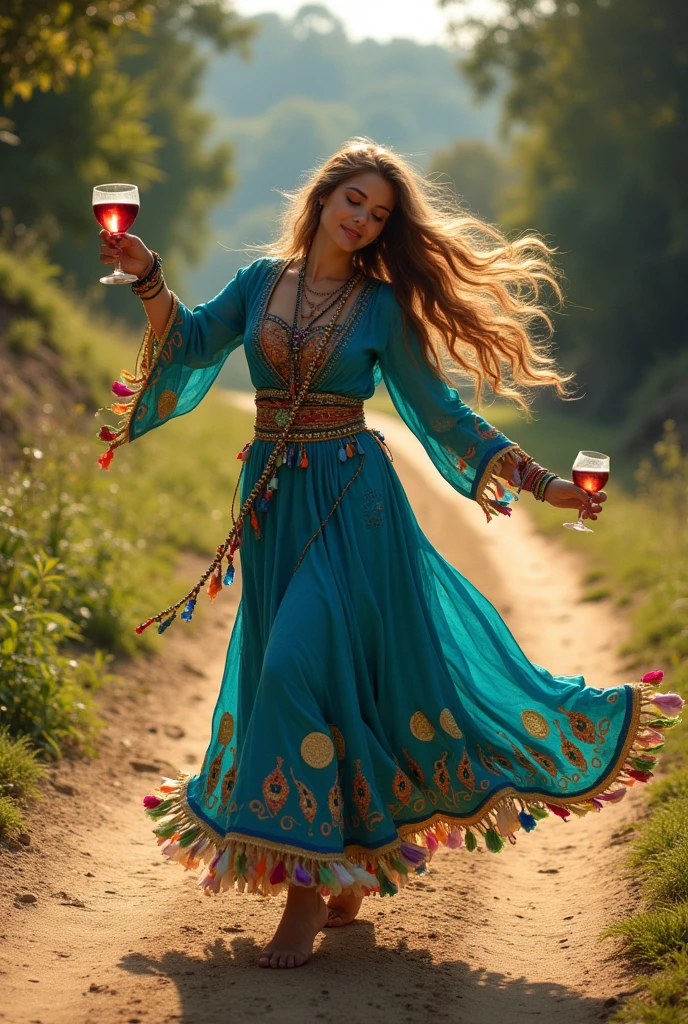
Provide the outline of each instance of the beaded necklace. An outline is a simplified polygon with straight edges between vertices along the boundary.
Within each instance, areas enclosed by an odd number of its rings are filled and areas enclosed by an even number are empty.
[[[274,487],[277,468],[283,464],[283,455],[288,445],[290,431],[319,365],[320,357],[330,339],[335,323],[351,293],[364,275],[358,270],[347,282],[333,314],[316,346],[302,385],[297,389],[295,377],[290,380],[291,407],[288,418],[279,440],[275,442],[263,470],[243,504],[235,520],[232,514],[233,525],[225,541],[216,547],[216,555],[191,591],[182,599],[136,627],[135,632],[140,634],[155,622],[159,624],[158,632],[162,633],[172,624],[180,607],[185,606],[180,617],[186,621],[191,621],[199,592],[205,583],[209,580],[208,593],[212,600],[224,585],[231,584],[234,577],[233,556],[242,543],[242,533],[244,522],[248,517],[257,539],[261,539],[255,506],[263,490],[270,484]],[[345,492],[361,470],[364,456],[361,449],[361,459],[357,472],[347,483],[330,514],[335,510]],[[306,550],[321,530],[329,515],[305,547],[296,569],[300,564]],[[292,334],[296,333],[298,310],[297,304]],[[222,564],[225,557],[227,561],[226,573],[223,579]],[[240,456],[244,462],[244,453],[250,449],[250,441]],[[235,497],[239,486],[240,472],[235,491]],[[305,259],[303,273],[305,277]]]
[[[294,395],[300,384],[300,376],[298,364],[298,353],[303,344],[314,332],[317,326],[313,319],[303,327],[299,328],[298,323],[302,305],[302,298],[304,291],[307,257],[304,257],[299,272],[293,322],[288,335],[289,349],[290,393]],[[339,288],[333,292],[331,301],[320,310],[315,319],[318,319],[335,306],[333,316],[325,327],[325,337],[329,340],[337,320],[343,308],[353,289],[359,281],[361,274],[357,271]],[[323,338],[317,349],[322,348]]]

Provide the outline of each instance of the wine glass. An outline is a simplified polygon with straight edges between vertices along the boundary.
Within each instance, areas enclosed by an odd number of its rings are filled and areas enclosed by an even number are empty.
[[[602,490],[609,478],[610,470],[610,457],[602,453],[591,451],[580,451],[574,462],[572,472],[572,479],[575,484],[591,494]],[[564,522],[564,527],[582,532],[595,532],[583,524],[583,509],[581,509],[578,520],[574,522]]]
[[[137,186],[123,183],[112,183],[96,186],[93,190],[93,211],[97,221],[105,229],[114,234],[126,232],[135,222],[140,206],[139,194]],[[119,257],[115,261],[113,272],[99,279],[101,284],[122,284],[133,283],[138,279],[135,275],[122,272]]]

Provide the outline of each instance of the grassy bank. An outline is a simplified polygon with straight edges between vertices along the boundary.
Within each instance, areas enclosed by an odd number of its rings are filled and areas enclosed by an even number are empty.
[[[668,423],[664,440],[656,446],[653,457],[637,465],[621,456],[622,443],[617,431],[555,412],[526,423],[515,409],[496,405],[483,411],[486,417],[541,462],[567,478],[574,458],[579,449],[603,450],[612,456],[612,479],[607,489],[610,499],[604,514],[594,525],[594,534],[581,535],[562,529],[562,522],[576,517],[526,496],[521,499],[541,530],[576,550],[586,563],[584,600],[613,602],[631,619],[630,637],[620,654],[632,679],[655,667],[665,670],[668,687],[688,697],[688,455],[682,452],[672,425]],[[661,755],[661,778],[647,789],[647,813],[637,822],[628,860],[629,871],[640,881],[644,904],[641,912],[616,924],[607,934],[621,938],[627,954],[642,973],[637,979],[637,992],[610,1020],[617,1024],[685,1024],[688,1019],[688,729],[683,724],[666,732],[666,743]],[[369,404],[373,424],[375,408],[394,413],[390,399],[383,393]]]
[[[39,322],[29,356],[33,365],[52,366],[53,380],[45,371],[39,413],[19,421],[23,446],[10,453],[0,491],[0,837],[15,838],[23,826],[22,808],[36,793],[41,758],[94,755],[99,725],[93,695],[110,677],[109,667],[114,655],[131,656],[165,642],[151,629],[137,638],[133,626],[178,597],[173,581],[181,553],[190,551],[211,557],[228,530],[230,507],[239,465],[235,455],[251,434],[250,417],[235,412],[218,396],[210,395],[196,411],[119,450],[110,472],[103,472],[95,462],[102,449],[94,437],[103,419],[92,419],[94,402],[110,403],[109,384],[124,366],[132,369],[137,346],[124,336],[104,335],[103,324],[70,301],[49,281],[49,274],[29,273],[21,260],[8,261],[0,253],[0,295],[4,308],[16,314],[2,333],[17,337],[16,322]],[[61,401],[55,392],[77,378],[76,393],[85,399],[56,416]],[[21,373],[21,352],[15,350],[15,372]],[[41,347],[51,354],[41,365]],[[83,375],[93,366],[93,381]]]

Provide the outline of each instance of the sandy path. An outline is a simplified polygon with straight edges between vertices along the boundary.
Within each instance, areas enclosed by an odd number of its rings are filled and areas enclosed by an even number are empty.
[[[233,895],[207,899],[197,890],[194,877],[160,858],[140,807],[141,796],[166,768],[200,766],[238,595],[236,586],[211,606],[206,602],[189,630],[180,625],[167,632],[163,655],[127,669],[126,684],[103,703],[106,728],[100,760],[93,764],[59,766],[53,774],[56,784],[73,788],[72,796],[53,788],[31,824],[31,847],[1,855],[0,1020],[14,1024],[166,1024],[222,1024],[226,1021],[393,1023],[438,1019],[469,1024],[522,1024],[535,1020],[581,1024],[604,1019],[610,1002],[632,986],[610,942],[597,943],[598,931],[634,904],[634,896],[622,876],[623,830],[643,801],[636,788],[620,806],[567,823],[548,819],[501,854],[439,851],[430,875],[419,878],[392,900],[369,899],[355,926],[322,934],[314,961],[303,971],[267,972],[253,967],[256,954],[278,920],[281,902]],[[593,685],[621,682],[614,653],[625,627],[606,606],[581,604],[577,558],[536,535],[524,513],[484,526],[480,509],[457,496],[435,471],[413,437],[394,419],[370,412],[369,422],[385,431],[400,476],[425,532],[441,551],[495,603],[531,658],[559,672],[584,672]],[[204,563],[187,563],[182,579],[187,582]],[[34,904],[19,901],[27,893],[36,896]]]

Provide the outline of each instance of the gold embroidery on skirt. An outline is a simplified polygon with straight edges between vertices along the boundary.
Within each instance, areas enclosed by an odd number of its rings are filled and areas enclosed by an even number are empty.
[[[456,721],[453,714],[449,709],[446,708],[441,711],[439,718],[440,725],[445,732],[446,733],[453,738],[458,739],[463,738],[463,734]]]
[[[526,709],[521,712],[521,720],[525,729],[528,733],[536,738],[543,739],[547,737],[550,731],[549,725],[544,717],[537,711],[533,709]]]
[[[345,756],[346,746],[342,732],[334,725],[329,725],[328,727],[333,739],[338,760],[343,760]]]
[[[411,716],[410,723],[410,730],[416,739],[427,742],[431,741],[435,735],[435,729],[428,717],[422,711],[417,711]]]
[[[310,732],[302,741],[300,750],[302,759],[311,767],[317,769],[322,769],[328,766],[334,758],[335,750],[333,741],[329,735],[321,732]]]

